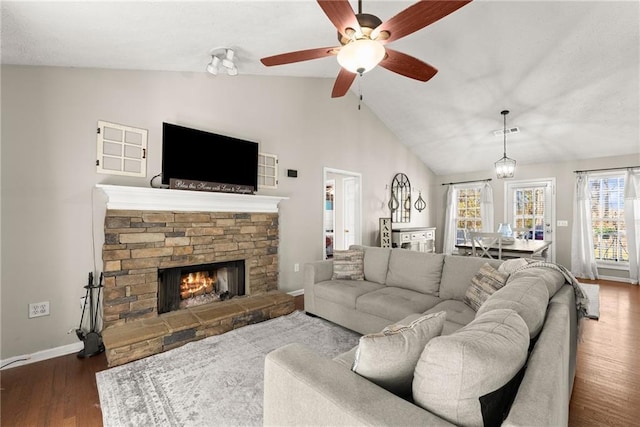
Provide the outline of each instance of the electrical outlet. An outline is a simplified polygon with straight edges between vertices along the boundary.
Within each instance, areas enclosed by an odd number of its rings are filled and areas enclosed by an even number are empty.
[[[560,227],[568,227],[568,221],[566,220],[557,220],[557,226]]]
[[[29,308],[28,317],[32,318],[44,316],[48,316],[50,314],[50,310],[49,301],[44,301],[46,302],[32,303],[29,304]]]
[[[299,272],[300,268],[299,267],[299,263],[295,263],[294,266],[294,272]]]

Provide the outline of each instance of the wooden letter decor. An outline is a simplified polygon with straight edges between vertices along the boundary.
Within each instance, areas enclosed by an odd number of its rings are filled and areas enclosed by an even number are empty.
[[[391,218],[379,218],[380,236],[380,246],[384,248],[391,248]]]

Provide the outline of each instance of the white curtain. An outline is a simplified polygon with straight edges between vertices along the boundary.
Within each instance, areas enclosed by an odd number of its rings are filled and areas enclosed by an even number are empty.
[[[638,284],[640,272],[640,182],[640,169],[629,169],[625,176],[625,198],[624,203],[625,223],[628,253],[629,254],[630,278],[633,284]]]
[[[480,209],[482,225],[482,232],[495,232],[494,225],[494,213],[493,194],[492,187],[486,182],[480,192]]]
[[[455,248],[456,234],[456,225],[455,221],[457,206],[457,191],[453,185],[449,185],[447,196],[447,201],[446,205],[444,226],[443,245],[443,253],[448,254],[452,254]]]
[[[593,280],[598,278],[598,272],[595,259],[593,235],[593,231],[591,217],[591,198],[589,188],[589,182],[587,174],[578,174],[577,177],[574,198],[574,208],[571,253],[571,272],[577,277],[588,278]]]

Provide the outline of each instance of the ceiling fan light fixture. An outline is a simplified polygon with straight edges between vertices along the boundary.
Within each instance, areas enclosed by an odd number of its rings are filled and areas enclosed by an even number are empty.
[[[337,56],[337,60],[340,66],[353,73],[363,74],[371,70],[383,60],[386,54],[384,46],[379,42],[365,38],[363,38],[348,43],[341,48]]]
[[[513,178],[515,173],[516,164],[516,160],[507,157],[506,148],[506,117],[509,113],[508,109],[507,110],[500,111],[504,118],[503,145],[503,157],[494,164],[496,173],[498,179]]]

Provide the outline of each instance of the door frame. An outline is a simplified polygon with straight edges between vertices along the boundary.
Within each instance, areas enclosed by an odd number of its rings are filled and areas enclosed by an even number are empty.
[[[343,175],[347,177],[352,177],[356,179],[356,184],[358,189],[356,197],[355,230],[354,229],[355,240],[355,244],[362,244],[362,173],[327,167],[323,167],[322,192],[322,249],[323,259],[327,259],[325,245],[326,247],[326,233],[325,202],[326,183],[328,179],[328,174],[332,174]],[[334,208],[337,202],[334,199]],[[336,233],[336,231],[334,227],[334,237]]]
[[[551,210],[549,224],[551,238],[550,252],[551,254],[549,261],[555,263],[556,259],[556,187],[556,177],[549,177],[547,178],[530,179],[520,180],[510,180],[504,182],[504,199],[503,220],[506,221],[509,219],[509,211],[511,208],[509,204],[509,198],[513,188],[524,187],[548,186],[550,192],[549,197],[550,198]],[[544,209],[549,209],[546,205]]]

